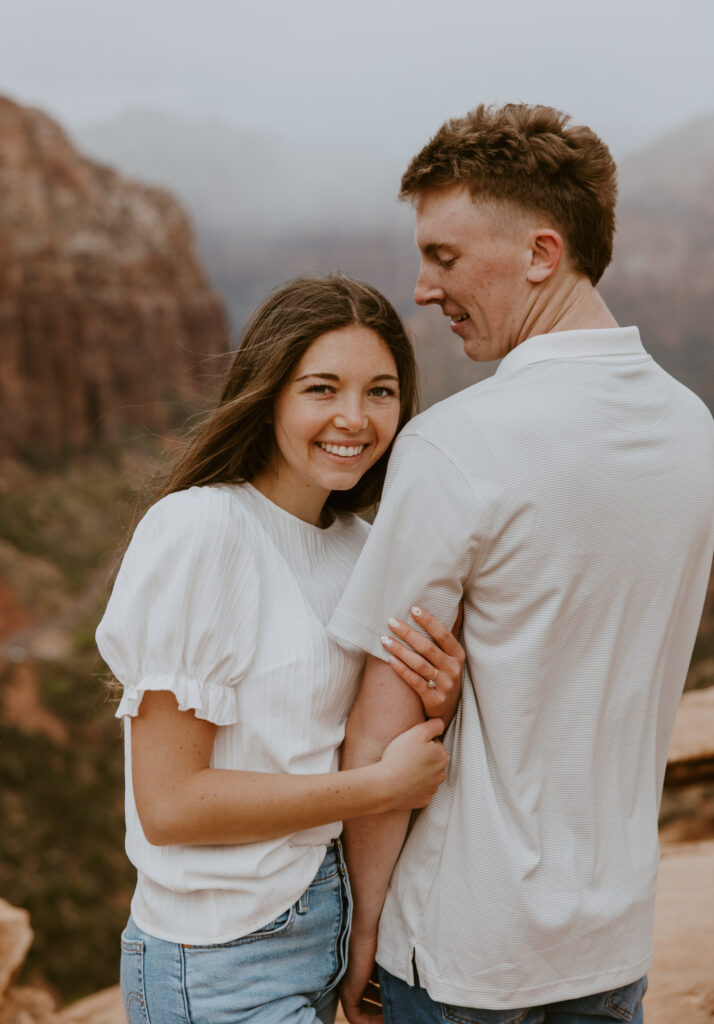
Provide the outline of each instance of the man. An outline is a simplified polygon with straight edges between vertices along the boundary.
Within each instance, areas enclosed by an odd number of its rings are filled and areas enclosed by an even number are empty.
[[[330,627],[335,637],[369,652],[363,682],[347,731],[343,763],[351,766],[376,760],[391,737],[420,719],[421,701],[386,665],[379,637],[388,615],[405,615],[412,601],[445,621],[453,621],[463,599],[463,641],[467,656],[460,707],[444,739],[451,756],[447,780],[407,834],[408,819],[399,813],[353,822],[345,832],[355,903],[350,965],[341,996],[351,1022],[371,1019],[359,1004],[377,955],[385,1019],[392,1024],[451,1021],[526,1024],[642,1020],[641,1000],[652,955],[653,908],[658,857],[657,821],[667,748],[701,613],[714,544],[714,427],[706,406],[647,357],[635,327],[619,327],[595,288],[611,257],[616,189],[613,158],[595,134],[551,108],[509,104],[500,109],[480,108],[447,123],[409,165],[400,194],[414,203],[421,263],[414,299],[441,307],[472,360],[503,359],[493,377],[431,408],[406,427],[394,448],[382,505],[371,535]]]

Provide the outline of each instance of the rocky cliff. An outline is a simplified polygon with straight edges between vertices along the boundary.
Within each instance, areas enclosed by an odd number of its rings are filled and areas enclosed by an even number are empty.
[[[82,156],[55,122],[39,111],[0,97],[0,454],[33,453],[57,454],[81,448],[93,440],[116,440],[124,425],[163,426],[170,416],[170,401],[188,401],[201,390],[202,379],[215,373],[213,359],[227,348],[228,328],[223,305],[204,277],[195,253],[191,229],[180,207],[165,190],[143,187]]]

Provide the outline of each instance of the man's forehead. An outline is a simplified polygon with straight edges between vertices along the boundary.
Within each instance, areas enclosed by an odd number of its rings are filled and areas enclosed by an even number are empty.
[[[519,233],[523,230],[530,230],[540,218],[509,200],[485,196],[473,196],[467,185],[459,184],[422,192],[416,199],[414,205],[416,214],[415,241],[418,248],[426,255],[433,254],[437,249],[451,245],[466,244],[475,237]],[[544,218],[544,226],[549,226],[549,218]]]
[[[478,216],[479,204],[474,203],[467,187],[462,184],[443,188],[428,190],[417,197],[414,204],[416,214],[415,239],[417,246],[427,255],[444,245],[455,242],[464,232],[465,227]]]
[[[468,188],[465,184],[458,183],[453,185],[430,188],[418,194],[414,200],[414,207],[418,218],[441,217],[446,216],[452,211],[459,210],[464,211],[475,204]]]

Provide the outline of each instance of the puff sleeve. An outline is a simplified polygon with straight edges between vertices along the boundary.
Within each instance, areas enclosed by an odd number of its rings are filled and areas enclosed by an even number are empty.
[[[175,694],[180,710],[194,709],[196,716],[222,726],[237,722],[236,688],[252,662],[256,645],[260,595],[260,584],[249,516],[225,489],[206,487],[195,487],[167,496],[151,507],[139,524],[125,554],[104,616],[97,630],[96,639],[100,653],[124,689],[116,717],[136,715],[146,690],[169,690]]]

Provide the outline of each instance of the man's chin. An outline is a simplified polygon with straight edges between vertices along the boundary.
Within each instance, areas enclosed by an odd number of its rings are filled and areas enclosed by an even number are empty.
[[[463,350],[465,355],[473,361],[480,362],[487,362],[496,357],[489,353],[487,345],[479,339],[475,340],[466,338],[463,341]]]

